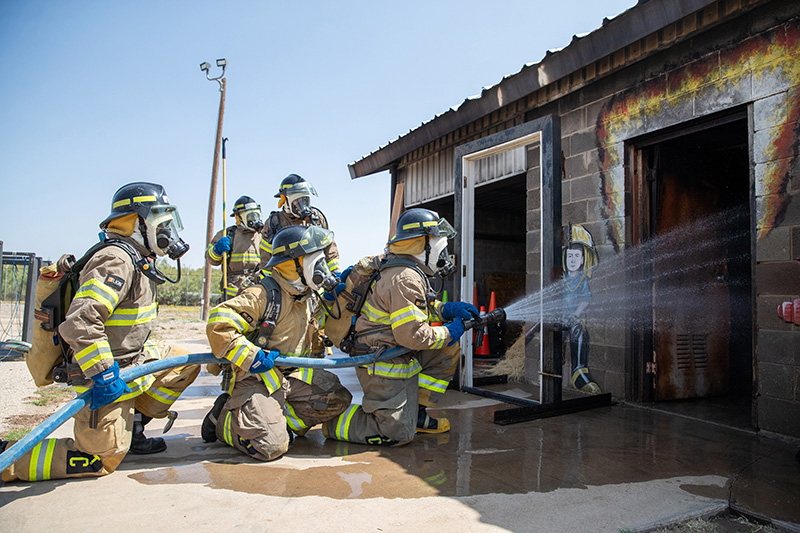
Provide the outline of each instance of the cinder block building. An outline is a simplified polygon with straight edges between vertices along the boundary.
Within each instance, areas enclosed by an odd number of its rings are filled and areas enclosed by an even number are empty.
[[[620,291],[624,320],[589,314],[592,342],[590,368],[600,388],[617,399],[667,409],[686,409],[715,422],[800,438],[800,328],[776,316],[779,303],[800,297],[800,181],[798,146],[800,131],[800,1],[785,0],[640,0],[638,4],[563,48],[544,57],[349,165],[352,179],[390,170],[393,220],[407,207],[428,207],[450,220],[459,232],[453,250],[461,266],[449,288],[451,297],[472,301],[474,286],[483,304],[494,291],[501,307],[539,292],[561,277],[561,243],[570,224],[582,224],[592,235],[601,260],[593,292]],[[557,327],[542,327],[541,340],[526,348],[525,380],[546,390],[557,379],[565,385],[569,371],[549,355],[560,343]],[[460,381],[472,382],[472,348],[467,341]]]

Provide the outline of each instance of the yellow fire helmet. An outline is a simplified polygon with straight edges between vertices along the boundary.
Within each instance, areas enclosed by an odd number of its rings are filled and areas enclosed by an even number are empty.
[[[562,251],[562,266],[565,273],[567,271],[566,262],[566,252],[572,245],[579,245],[583,246],[584,258],[583,270],[589,278],[594,268],[599,264],[599,257],[595,248],[591,233],[579,224],[569,224],[568,240]]]

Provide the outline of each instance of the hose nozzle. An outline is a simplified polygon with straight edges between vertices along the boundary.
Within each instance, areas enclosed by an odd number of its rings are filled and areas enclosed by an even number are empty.
[[[472,329],[481,328],[484,326],[497,323],[506,320],[506,313],[503,308],[497,307],[492,311],[480,317],[468,320],[464,320],[464,327],[465,331]]]

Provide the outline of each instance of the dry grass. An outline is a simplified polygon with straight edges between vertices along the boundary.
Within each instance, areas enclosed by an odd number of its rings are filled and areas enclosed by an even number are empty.
[[[517,339],[506,351],[505,357],[499,360],[496,364],[489,368],[484,370],[475,370],[475,376],[491,376],[506,375],[509,381],[516,382],[520,382],[524,380],[525,357],[525,342],[524,335],[520,335]]]
[[[763,533],[779,533],[779,530],[769,525],[750,520],[742,516],[730,512],[726,512],[719,515],[706,519],[694,519],[684,523],[676,524],[655,530],[651,533]]]

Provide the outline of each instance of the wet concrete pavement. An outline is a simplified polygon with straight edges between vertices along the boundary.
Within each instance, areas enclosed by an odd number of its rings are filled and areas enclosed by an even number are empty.
[[[418,435],[412,444],[394,449],[325,440],[318,427],[296,440],[285,457],[270,463],[259,463],[220,443],[206,444],[200,437],[200,423],[219,391],[219,379],[204,373],[175,406],[181,415],[166,437],[169,449],[164,454],[126,457],[119,470],[105,478],[8,484],[0,488],[0,521],[5,531],[41,531],[47,528],[132,531],[147,529],[177,530],[238,529],[249,531],[407,531],[411,529],[481,531],[598,531],[645,530],[698,516],[710,516],[730,508],[756,517],[767,518],[778,528],[800,532],[800,464],[794,459],[795,446],[777,440],[646,409],[617,405],[568,415],[503,426],[492,424],[493,412],[513,406],[451,390],[434,414],[449,417],[453,429],[446,435]],[[358,389],[353,370],[337,371],[350,390]],[[523,396],[531,394],[518,385],[504,385],[504,393]],[[149,437],[161,433],[158,419],[146,427]],[[71,436],[71,424],[65,424],[54,436]]]

